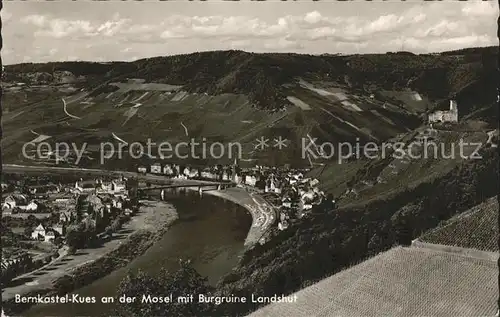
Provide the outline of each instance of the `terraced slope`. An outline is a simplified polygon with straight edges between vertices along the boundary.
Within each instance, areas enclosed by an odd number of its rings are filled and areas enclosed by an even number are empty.
[[[497,308],[498,289],[497,280],[498,275],[496,262],[476,259],[424,249],[396,247],[364,262],[325,279],[294,294],[298,297],[296,303],[274,303],[264,307],[249,315],[253,317],[272,317],[341,316],[440,316],[493,316]]]
[[[86,154],[78,166],[94,166],[99,160],[99,143],[110,142],[116,146],[121,142],[138,142],[145,146],[149,138],[153,144],[152,155],[159,159],[157,145],[162,142],[168,142],[173,145],[194,140],[208,145],[218,142],[228,145],[232,143],[241,143],[241,156],[244,160],[258,160],[272,164],[289,163],[308,166],[310,161],[302,154],[303,139],[309,135],[321,142],[356,142],[381,141],[403,132],[419,123],[418,117],[404,112],[395,106],[391,109],[380,109],[382,103],[375,100],[369,100],[361,95],[345,92],[357,105],[360,111],[348,110],[337,100],[302,87],[298,81],[287,88],[287,93],[303,103],[307,108],[290,105],[280,111],[272,112],[253,107],[248,97],[242,94],[229,94],[211,95],[204,93],[189,93],[181,87],[157,83],[147,83],[132,80],[125,83],[109,83],[113,91],[100,92],[84,90],[69,94],[60,87],[27,87],[21,91],[6,89],[4,104],[10,111],[3,118],[4,137],[2,141],[5,161],[10,163],[37,164],[51,164],[49,159],[27,159],[22,156],[22,145],[26,142],[40,143],[39,135],[47,136],[43,141],[55,146],[57,142],[75,143],[78,150],[87,142]],[[269,148],[264,151],[255,151],[256,138],[269,138]],[[273,140],[280,136],[288,141],[286,148],[279,149],[273,148]],[[71,149],[72,155],[65,161],[57,164],[75,165],[75,150]],[[126,151],[123,162],[114,162],[109,166],[117,164],[132,165]],[[228,147],[221,161],[230,162]],[[376,116],[368,110],[378,108],[381,116]],[[202,148],[198,147],[196,156],[200,157]],[[182,155],[191,153],[187,147]],[[202,164],[204,159],[197,159]],[[145,161],[136,160],[137,164]]]
[[[5,92],[3,103],[4,160],[9,163],[25,161],[20,153],[22,144],[38,134],[51,136],[51,142],[72,140],[77,143],[87,142],[95,147],[99,142],[122,140],[129,142],[151,138],[154,142],[167,140],[171,142],[186,141],[186,137],[206,138],[210,142],[238,141],[244,143],[245,159],[261,161],[272,164],[279,164],[291,159],[293,164],[309,164],[309,159],[301,157],[300,141],[309,134],[319,142],[378,143],[402,133],[407,133],[421,124],[426,112],[446,104],[451,97],[457,100],[461,117],[491,121],[497,108],[493,64],[499,48],[489,47],[432,55],[417,55],[406,53],[341,56],[317,56],[293,54],[257,54],[238,51],[220,51],[151,58],[130,62],[102,63],[78,62],[8,65],[3,76]],[[272,139],[278,135],[291,141],[285,151],[254,152],[255,139],[261,137]],[[85,164],[92,165],[97,158],[88,150]],[[66,164],[73,165],[74,159],[68,158]],[[64,110],[61,98],[65,98],[67,105]]]
[[[436,228],[429,231],[420,237],[419,241],[430,243],[476,249],[484,251],[499,252],[498,240],[499,232],[498,225],[499,207],[497,197],[495,196],[476,206],[467,211],[453,217]]]
[[[405,189],[411,188],[423,182],[430,182],[440,177],[474,156],[479,147],[497,146],[496,142],[488,145],[489,136],[488,131],[481,128],[470,129],[466,126],[473,126],[475,122],[464,123],[464,127],[456,126],[431,128],[423,126],[413,131],[388,140],[385,144],[394,144],[398,150],[393,150],[380,146],[377,152],[370,152],[371,158],[362,156],[361,159],[328,162],[325,166],[316,168],[309,175],[318,178],[323,189],[339,197],[342,205],[369,200]]]

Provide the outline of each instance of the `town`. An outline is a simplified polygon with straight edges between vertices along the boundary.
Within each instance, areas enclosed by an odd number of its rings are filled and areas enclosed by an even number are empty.
[[[33,271],[46,265],[56,258],[75,253],[77,249],[97,245],[104,240],[111,237],[137,210],[137,199],[129,197],[129,191],[126,187],[126,179],[99,179],[85,180],[81,178],[69,179],[58,179],[50,177],[36,178],[26,181],[20,176],[4,175],[2,186],[2,238],[3,242],[2,255],[2,283],[6,283],[17,276]]]
[[[83,179],[76,176],[48,176],[32,178],[27,181],[22,176],[6,174],[2,183],[2,237],[3,241],[2,258],[2,283],[7,283],[14,278],[38,269],[67,254],[73,254],[79,249],[96,246],[110,238],[137,212],[140,198],[144,198],[144,194],[136,189],[143,184],[136,179],[123,177],[113,178],[100,177]],[[286,166],[282,168],[259,166],[248,168],[239,168],[236,161],[231,165],[225,166],[219,165],[203,169],[175,164],[154,163],[147,168],[143,166],[136,167],[138,174],[162,175],[167,179],[184,179],[218,181],[225,181],[243,190],[259,194],[274,208],[273,227],[284,231],[296,220],[315,212],[331,210],[335,208],[336,203],[332,195],[327,195],[318,188],[319,182],[316,178],[304,177],[308,169],[292,169]],[[144,187],[152,186],[147,182]],[[163,190],[161,194],[162,200],[164,195]]]
[[[319,189],[319,182],[317,178],[305,177],[311,169],[293,169],[286,165],[282,167],[271,167],[259,165],[249,168],[240,168],[236,159],[233,164],[225,166],[219,165],[202,168],[169,164],[154,163],[148,167],[139,165],[136,172],[163,175],[176,179],[192,179],[218,181],[228,181],[239,187],[259,194],[274,207],[279,220],[277,224],[279,230],[286,230],[290,223],[311,213],[332,210],[336,208],[336,201],[332,194],[326,194]]]

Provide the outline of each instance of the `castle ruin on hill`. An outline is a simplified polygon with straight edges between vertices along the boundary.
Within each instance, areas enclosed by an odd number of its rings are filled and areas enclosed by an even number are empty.
[[[429,123],[440,122],[458,122],[458,108],[457,104],[455,100],[450,100],[450,103],[449,110],[444,110],[446,111],[440,110],[436,111],[429,114],[428,119]]]

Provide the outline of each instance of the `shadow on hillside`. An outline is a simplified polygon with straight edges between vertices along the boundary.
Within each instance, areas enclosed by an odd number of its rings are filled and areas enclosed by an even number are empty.
[[[76,256],[87,255],[90,253],[86,252],[80,250],[78,251],[74,254]]]
[[[128,234],[133,232],[135,230],[129,229],[123,229],[119,230],[116,234]]]
[[[41,270],[34,273],[32,275],[36,276],[40,276],[45,274],[46,273],[45,269],[43,270]]]
[[[31,277],[24,277],[22,278],[8,282],[6,285],[7,289],[9,287],[14,287],[22,285],[26,283],[31,282],[35,279]]]
[[[49,267],[43,270],[46,271],[43,273],[45,273],[56,270],[58,268],[55,266],[51,266],[53,267]]]

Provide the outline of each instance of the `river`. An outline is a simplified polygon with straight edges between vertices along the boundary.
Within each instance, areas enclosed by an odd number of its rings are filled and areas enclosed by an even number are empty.
[[[252,221],[251,217],[243,207],[210,195],[199,197],[198,193],[189,191],[184,194],[167,194],[165,199],[174,205],[179,215],[179,220],[166,232],[164,236],[141,256],[122,268],[93,283],[73,292],[82,296],[95,296],[98,300],[103,296],[117,296],[116,291],[120,282],[126,275],[129,270],[136,271],[140,269],[154,275],[163,267],[174,270],[178,267],[178,258],[191,259],[194,268],[202,275],[208,278],[210,284],[215,285],[222,276],[231,271],[238,261],[244,250],[244,242]],[[114,304],[98,304],[62,304],[38,305],[29,309],[23,316],[110,316]]]

